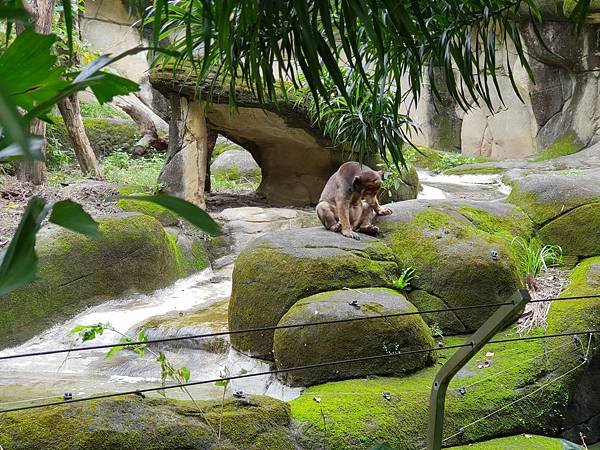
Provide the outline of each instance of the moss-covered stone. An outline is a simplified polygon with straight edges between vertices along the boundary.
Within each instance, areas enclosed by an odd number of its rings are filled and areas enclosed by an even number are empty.
[[[579,432],[587,435],[589,443],[599,440],[600,393],[597,388],[600,350],[598,342],[582,335],[577,343],[571,337],[503,342],[487,345],[456,375],[449,387],[446,403],[444,438],[455,436],[444,442],[450,446],[475,442],[523,433],[551,436],[560,436],[579,443]],[[388,442],[392,448],[411,450],[424,448],[428,425],[429,392],[438,367],[431,367],[403,378],[380,378],[364,380],[349,380],[310,387],[297,399],[291,402],[292,417],[302,422],[304,445],[310,449],[325,445],[330,449],[362,449],[379,442]],[[537,335],[596,329],[600,326],[600,299],[579,299],[554,302],[551,307],[546,331],[534,330],[531,335]],[[600,285],[600,257],[584,260],[573,272],[570,287],[561,295],[567,297],[597,293]],[[497,334],[496,340],[519,337],[514,327]],[[451,346],[463,342],[460,337],[445,337],[445,346]],[[479,367],[485,359],[491,360],[488,368]],[[389,392],[392,400],[386,401],[381,392]],[[443,350],[444,357],[448,358],[453,350]],[[457,391],[460,387],[467,388],[463,396]],[[581,360],[584,353],[588,353],[588,363]],[[319,405],[313,401],[314,396],[320,398]],[[487,352],[494,353],[490,359],[485,356]]]
[[[564,441],[560,439],[526,434],[521,435],[495,439],[489,441],[462,446],[452,447],[453,450],[565,450]]]
[[[98,220],[103,239],[95,240],[62,229],[51,232],[39,239],[36,248],[39,258],[39,279],[1,299],[3,306],[0,310],[0,346],[10,346],[29,338],[89,306],[95,304],[108,297],[116,296],[131,290],[147,292],[165,286],[186,274],[181,262],[182,258],[179,250],[157,220],[148,216],[137,215]]]
[[[467,331],[464,326],[453,311],[445,312],[422,314],[423,319],[429,326],[437,325],[444,333],[451,334],[461,334]],[[445,309],[447,306],[442,299],[433,295],[426,291],[418,289],[409,292],[408,296],[411,302],[420,311]]]
[[[600,254],[600,203],[590,203],[571,210],[546,224],[539,230],[539,234],[544,243],[560,245],[564,254],[570,256],[586,257]]]
[[[598,351],[599,344],[597,339],[581,333],[577,349],[571,354],[564,352],[556,352],[552,357],[552,362],[555,367],[570,367],[569,361],[575,355],[580,363],[583,355],[588,354],[588,363],[576,372],[568,374],[564,382],[572,386],[569,393],[564,436],[573,441],[578,441],[580,432],[588,437],[588,442],[600,442],[600,389],[597,388],[600,375],[600,355]],[[552,303],[549,311],[547,333],[556,334],[577,331],[594,330],[600,328],[600,298],[581,298],[577,299],[556,301]],[[559,297],[571,297],[597,295],[600,291],[600,256],[583,260],[573,271],[570,276],[570,284]],[[554,339],[557,345],[571,345],[573,338],[569,336]]]
[[[89,118],[83,118],[84,126],[91,145],[97,156],[101,156],[106,155],[117,149],[122,149],[126,150],[132,147],[140,138],[139,130],[133,122],[125,120],[100,118]],[[72,144],[61,116],[53,116],[52,119],[55,123],[48,127],[48,134],[56,138],[64,148],[73,150]]]
[[[202,306],[186,311],[177,311],[158,316],[152,317],[137,325],[125,334],[136,336],[140,330],[144,331],[149,340],[175,336],[189,336],[207,333],[227,331],[227,323],[228,298],[212,303],[208,306]],[[173,342],[177,349],[186,348],[198,349],[213,353],[225,353],[229,348],[229,341],[227,336],[215,336],[209,338],[193,339]]]
[[[160,205],[151,202],[134,200],[134,199],[121,198],[117,203],[117,207],[126,212],[136,212],[150,216],[155,218],[165,226],[175,225],[179,222],[179,218],[176,214]]]
[[[512,190],[507,201],[521,208],[533,221],[537,226],[542,226],[551,220],[576,208],[591,203],[600,202],[600,175],[596,169],[591,170],[582,170],[573,175],[563,172],[557,172],[535,173],[529,174],[518,171],[506,175],[503,180],[507,183],[512,185]]]
[[[486,175],[501,174],[506,170],[501,167],[497,167],[489,165],[485,166],[474,164],[465,164],[445,170],[443,174],[450,175]]]
[[[411,267],[415,269],[415,277],[410,284],[417,289],[424,290],[443,301],[449,307],[503,302],[521,285],[516,263],[507,239],[501,235],[493,234],[476,227],[477,221],[464,216],[459,204],[447,202],[426,202],[410,201],[391,205],[393,212],[392,216],[381,217],[379,221],[383,239],[393,251],[401,267]],[[493,312],[495,308],[457,311],[456,316],[467,331],[475,331]],[[501,231],[508,225],[501,214],[512,214],[512,209],[498,209],[501,218],[495,222],[485,210],[467,209],[467,214],[484,218],[481,228]]]
[[[549,146],[533,157],[532,161],[538,162],[545,161],[572,154],[578,152],[583,147],[579,141],[575,132],[571,130],[555,140],[553,144]]]
[[[490,205],[480,203],[475,206],[475,204],[467,204],[459,206],[460,213],[470,221],[480,230],[488,233],[504,235],[508,237],[520,236],[524,238],[530,237],[533,233],[533,223],[527,216],[513,209],[506,210],[500,213],[496,210],[490,209]]]
[[[289,418],[289,407],[284,403],[267,397],[253,396],[247,401],[227,401],[222,411],[220,402],[198,402],[201,412],[190,402],[135,397],[131,396],[116,399],[98,400],[66,406],[51,407],[39,410],[35,415],[27,411],[1,414],[0,419],[0,440],[5,449],[28,450],[35,448],[46,448],[56,450],[112,449],[129,450],[215,449],[245,449],[264,450],[293,449],[293,442],[288,433]],[[221,423],[221,439],[217,437]]]
[[[382,204],[413,199],[416,199],[421,188],[417,171],[414,166],[409,166],[409,168],[405,170],[398,176],[393,175],[385,179],[379,195],[379,200]]]
[[[564,429],[569,393],[576,381],[571,379],[566,382],[552,383],[542,389],[540,387],[579,364],[578,347],[575,343],[536,340],[494,344],[487,346],[459,372],[450,385],[446,401],[444,437],[455,436],[446,441],[444,445],[457,445],[525,432],[551,436],[559,434]],[[434,377],[439,369],[432,367],[403,378],[380,378],[334,382],[308,388],[299,398],[291,402],[292,416],[302,423],[304,446],[308,448],[318,448],[323,445],[330,449],[363,449],[380,442],[388,442],[393,449],[413,450],[425,448],[429,417],[429,396]],[[561,351],[567,361],[559,366],[548,356]],[[488,369],[477,368],[486,358],[486,352],[495,353]],[[445,345],[453,345],[462,342],[459,337],[445,337]],[[498,339],[517,336],[513,329],[497,335]],[[494,412],[493,416],[468,427],[467,425]],[[384,392],[390,393],[391,401],[382,398]],[[457,391],[461,387],[466,387],[466,394],[462,395]],[[447,359],[453,351],[442,351]],[[320,397],[320,403],[315,403],[313,397]],[[464,433],[456,432],[464,426]]]
[[[344,288],[390,286],[398,269],[394,256],[388,247],[378,240],[364,235],[360,242],[320,228],[307,228],[270,233],[251,242],[238,257],[234,266],[232,293],[229,309],[229,325],[231,330],[238,330],[276,325],[281,318],[296,301],[316,293]],[[244,353],[272,359],[273,331],[231,335],[232,345]]]
[[[355,321],[324,325],[281,329],[276,330],[274,338],[274,355],[277,368],[281,369],[405,351],[412,351],[433,348],[434,344],[430,330],[418,314],[398,317]],[[288,325],[335,320],[354,319],[401,313],[416,312],[416,308],[402,295],[395,291],[383,288],[364,288],[353,290],[340,290],[321,293],[300,300],[293,305],[277,325]],[[297,386],[308,386],[327,381],[361,377],[369,375],[401,375],[418,370],[433,362],[431,353],[416,353],[410,356],[385,358],[283,373],[279,376],[286,384]],[[358,303],[358,307],[349,305],[354,301]]]

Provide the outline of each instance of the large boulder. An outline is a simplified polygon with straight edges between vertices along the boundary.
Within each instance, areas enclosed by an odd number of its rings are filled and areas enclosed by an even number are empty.
[[[211,165],[211,174],[216,175],[223,174],[229,177],[237,176],[238,179],[241,176],[255,178],[260,178],[260,168],[250,153],[242,149],[238,150],[228,150],[217,156],[217,157]]]
[[[530,228],[529,220],[515,208],[502,203],[480,202],[463,203],[442,201],[423,201],[414,200],[390,205],[393,212],[390,216],[380,217],[378,223],[382,232],[382,239],[390,246],[402,268],[415,268],[415,277],[410,284],[419,291],[425,291],[430,295],[416,294],[410,297],[419,310],[432,307],[458,307],[503,302],[521,286],[520,278],[510,245],[510,237],[527,232]],[[475,331],[496,309],[490,308],[463,310],[437,316],[435,320],[440,320],[439,326],[446,332]]]
[[[454,378],[447,393],[444,435],[444,446],[464,445],[496,438],[526,433],[534,435],[564,437],[574,442],[581,442],[579,431],[586,435],[588,445],[598,441],[600,409],[597,360],[600,354],[597,342],[592,338],[587,364],[581,359],[588,346],[588,336],[580,334],[581,342],[576,342],[571,337],[513,341],[486,345]],[[291,403],[292,416],[304,432],[301,443],[305,448],[352,449],[369,448],[378,443],[387,442],[392,449],[425,449],[429,422],[429,400],[432,384],[440,367],[431,367],[401,378],[385,377],[339,381],[311,387]],[[566,301],[552,303],[548,323],[547,334],[599,328],[600,324],[599,301],[594,299],[595,306],[586,306],[590,300]],[[496,339],[514,339],[517,335],[515,326],[497,334]],[[444,346],[463,344],[466,337],[445,336]],[[440,358],[448,359],[455,350],[444,350],[439,353]],[[524,439],[523,449],[537,448]],[[512,448],[508,446],[491,446],[482,448]],[[387,399],[381,394],[388,392]]]
[[[297,448],[289,432],[290,417],[289,406],[280,401],[265,396],[253,396],[243,400],[226,400],[222,406],[221,402],[183,401],[130,396],[121,398],[90,401],[71,405],[50,407],[38,410],[34,415],[27,411],[4,413],[0,416],[0,440],[5,448],[17,450],[29,450],[34,448],[60,450],[85,449],[159,450],[184,449],[217,449],[290,450]]]
[[[177,243],[177,239],[165,231],[156,219],[143,215],[131,215],[98,220],[102,236],[102,240],[92,240],[82,235],[54,227],[49,228],[38,240],[36,247],[39,259],[39,279],[7,295],[0,299],[0,347],[11,346],[23,341],[88,307],[104,300],[133,290],[148,292],[165,286],[199,268],[196,261],[191,260]]]
[[[431,332],[421,317],[416,315],[346,322],[304,327],[277,329],[274,338],[274,355],[277,368],[281,369],[370,356],[425,349],[435,347]],[[282,318],[277,325],[288,325],[335,320],[353,319],[401,313],[416,312],[416,308],[402,295],[395,291],[383,288],[364,288],[349,290],[340,290],[321,293],[303,299],[294,304]],[[376,375],[401,375],[418,370],[433,362],[432,353],[416,353],[408,356],[376,359],[282,373],[280,377],[287,384],[295,386],[309,386],[327,381]],[[351,302],[357,302],[358,306],[351,306]]]
[[[600,254],[600,175],[597,169],[590,170],[534,173],[526,175],[519,171],[509,172],[505,178],[513,187],[507,200],[523,209],[539,228],[539,235],[545,243],[560,245],[565,255],[583,257]]]
[[[388,247],[377,239],[365,236],[359,242],[319,227],[269,233],[253,241],[240,253],[234,267],[232,293],[229,308],[229,326],[232,331],[276,325],[293,304],[302,298],[321,292],[345,288],[391,286],[398,269],[394,255]],[[231,344],[242,352],[256,357],[272,358],[273,340],[273,330],[231,335]]]
[[[579,439],[581,433],[587,437],[587,442],[592,443],[600,441],[600,355],[597,351],[598,347],[597,336],[580,334],[581,346],[579,352],[583,352],[590,344],[590,352],[589,363],[583,368],[567,378],[567,382],[571,380],[577,380],[570,393],[567,411],[565,415],[565,429],[563,436],[575,442]],[[547,333],[552,334],[568,333],[574,331],[597,330],[600,326],[600,298],[584,298],[552,302],[548,316],[548,326]],[[570,276],[571,283],[560,296],[565,297],[571,297],[597,295],[600,290],[600,257],[594,257],[583,260],[573,271]],[[572,355],[560,354],[554,358],[556,364],[566,365]],[[557,339],[561,344],[567,344],[571,337]]]
[[[322,190],[328,179],[348,157],[349,152],[334,144],[311,117],[309,111],[291,97],[262,105],[251,92],[240,87],[236,91],[236,109],[232,110],[228,104],[229,86],[220,79],[213,86],[212,79],[207,79],[198,84],[196,78],[183,70],[166,70],[154,70],[149,77],[152,85],[166,96],[192,100],[206,100],[210,88],[215,88],[210,107],[206,111],[205,123],[214,131],[249,151],[261,170],[262,179],[258,190],[273,204],[284,206],[317,205]],[[162,178],[165,183],[174,185],[173,192],[180,192],[179,181],[182,170],[172,170]]]

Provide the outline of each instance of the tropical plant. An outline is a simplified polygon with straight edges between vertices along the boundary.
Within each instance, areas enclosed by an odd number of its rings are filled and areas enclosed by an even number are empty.
[[[378,0],[367,2],[348,0],[271,0],[205,1],[183,0],[173,3],[163,0],[156,0],[149,12],[154,41],[171,39],[170,48],[179,52],[177,57],[160,57],[156,62],[168,64],[175,70],[191,71],[201,85],[208,86],[208,98],[217,88],[228,87],[230,104],[235,104],[239,85],[252,91],[261,102],[278,101],[278,96],[286,98],[288,82],[299,88],[304,84],[310,90],[316,105],[330,97],[330,79],[346,102],[336,105],[359,115],[366,108],[368,114],[390,111],[396,130],[401,130],[406,121],[399,108],[405,100],[410,108],[419,99],[424,78],[428,80],[434,95],[441,99],[440,87],[465,110],[482,102],[491,107],[493,90],[502,98],[496,73],[496,54],[499,48],[510,54],[515,48],[519,61],[532,76],[524,51],[517,23],[520,18],[528,18],[538,35],[542,16],[537,0],[462,0],[402,1]],[[590,0],[578,0],[570,16],[582,25]],[[402,161],[403,139],[397,139],[388,148],[394,161]],[[373,105],[368,107],[355,95],[367,93]],[[518,96],[511,65],[507,65],[508,75]],[[348,132],[360,133],[352,121],[346,128]],[[393,107],[387,106],[389,92]],[[379,147],[383,157],[385,148]]]
[[[562,250],[560,246],[556,245],[544,245],[538,238],[533,238],[528,241],[521,237],[516,237],[512,239],[511,244],[517,257],[519,270],[525,278],[526,284],[531,291],[537,290],[535,279],[541,272],[552,266],[559,265],[562,261]]]
[[[402,271],[399,277],[393,281],[393,287],[399,291],[403,291],[407,290],[410,286],[412,280],[417,277],[415,274],[415,268],[409,267]]]

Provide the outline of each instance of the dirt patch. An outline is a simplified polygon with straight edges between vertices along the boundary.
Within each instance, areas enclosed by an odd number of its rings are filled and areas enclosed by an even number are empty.
[[[50,203],[69,198],[81,204],[85,210],[96,219],[123,212],[116,205],[119,194],[115,186],[108,182],[90,179],[82,180],[58,186],[36,186],[30,183],[16,181],[15,177],[7,175],[0,175],[0,248],[6,247],[15,231],[29,200],[34,196],[39,196],[44,198]],[[239,193],[224,193],[216,192],[207,194],[206,202],[209,213],[217,213],[229,208],[253,206],[260,207],[274,207],[271,203],[266,200],[264,196],[255,192]],[[300,210],[313,211],[313,207],[301,208],[295,208]],[[186,230],[188,234],[194,234],[192,230]]]

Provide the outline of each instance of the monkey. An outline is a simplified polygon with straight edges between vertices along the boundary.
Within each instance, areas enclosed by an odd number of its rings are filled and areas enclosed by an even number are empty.
[[[380,206],[377,197],[382,181],[382,171],[378,172],[363,164],[356,162],[346,162],[330,177],[323,190],[315,212],[326,229],[335,232],[339,232],[346,237],[361,240],[356,231],[373,236],[379,232],[379,228],[371,223],[374,215],[388,215],[392,213],[391,209]]]

